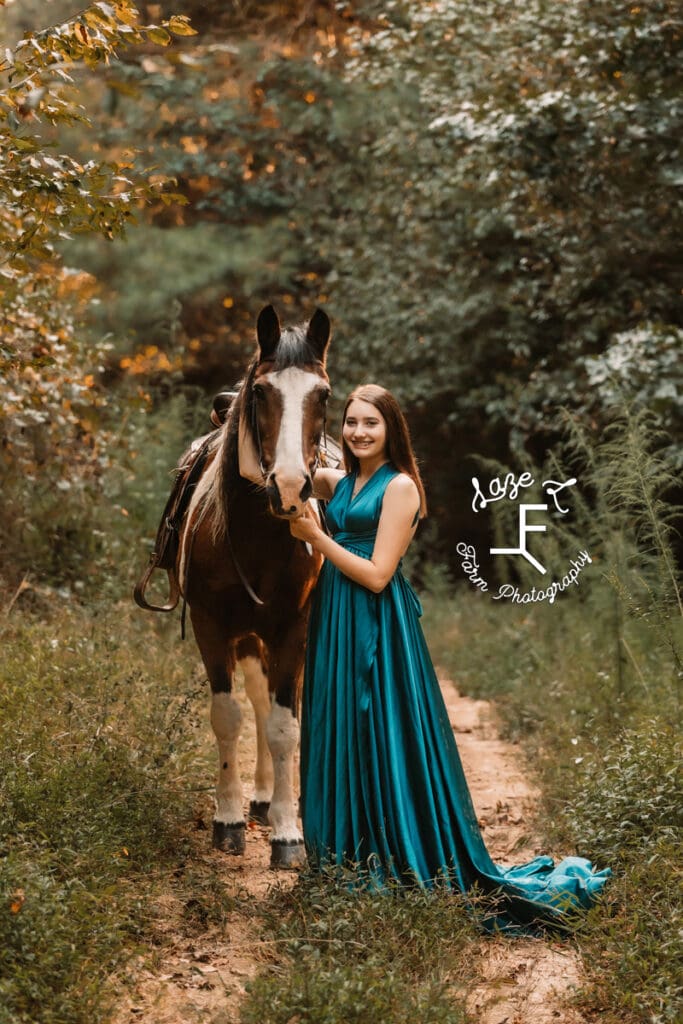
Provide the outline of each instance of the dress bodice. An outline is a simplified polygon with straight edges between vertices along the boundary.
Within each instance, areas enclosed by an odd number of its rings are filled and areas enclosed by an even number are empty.
[[[354,497],[353,491],[357,481],[357,473],[349,473],[339,481],[326,510],[327,524],[335,541],[345,547],[367,556],[371,555],[381,514],[383,497],[389,483],[399,472],[390,462],[380,465]]]

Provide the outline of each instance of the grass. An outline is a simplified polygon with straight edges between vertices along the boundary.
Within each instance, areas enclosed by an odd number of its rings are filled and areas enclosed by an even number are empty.
[[[90,1024],[108,1019],[112,996],[111,976],[141,941],[154,940],[154,922],[149,901],[158,873],[176,868],[187,845],[187,822],[192,820],[193,773],[207,781],[198,757],[199,719],[195,701],[188,701],[198,690],[190,651],[182,658],[146,620],[144,630],[123,609],[97,614],[67,604],[66,609],[38,617],[15,610],[2,623],[3,660],[0,670],[0,875],[3,898],[0,908],[0,1022],[8,1024]]]
[[[256,918],[276,956],[251,984],[243,1010],[243,1023],[391,1021],[466,1022],[464,995],[473,978],[475,924],[454,897],[414,892],[378,897],[349,891],[337,880],[303,876],[290,892],[277,891],[261,906],[249,905],[196,856],[199,840],[191,835],[214,768],[207,760],[206,693],[193,643],[179,644],[176,624],[127,609],[82,608],[72,601],[53,609],[15,607],[2,623],[3,658],[0,678],[0,1024],[81,1024],[110,1020],[118,980],[137,951],[148,957],[168,941],[155,910],[160,893],[173,896],[175,930],[190,940],[212,929],[226,933],[233,910]],[[547,794],[542,822],[549,845],[590,857],[615,871],[604,900],[576,936],[590,976],[581,1006],[606,1024],[673,1023],[680,1000],[680,889],[676,888],[676,857],[680,834],[677,735],[671,723],[677,707],[664,649],[653,645],[641,621],[626,624],[632,659],[618,681],[610,639],[611,593],[595,584],[552,607],[493,606],[467,590],[453,596],[435,583],[424,600],[426,629],[434,657],[467,693],[496,698],[509,735],[526,743]]]
[[[471,918],[453,896],[398,892],[383,900],[348,892],[340,882],[302,877],[292,892],[276,890],[258,909],[227,884],[197,855],[198,843],[208,844],[207,833],[192,837],[198,806],[213,778],[206,760],[205,686],[193,643],[178,644],[177,623],[140,615],[131,608],[85,609],[72,601],[22,610],[17,605],[1,624],[4,659],[0,671],[0,877],[4,899],[0,908],[0,1024],[102,1024],[111,1018],[120,986],[138,952],[148,959],[168,941],[169,914],[174,934],[191,941],[210,932],[227,936],[232,913],[259,918],[267,946],[282,954],[253,985],[243,1012],[245,1021],[289,1021],[293,1014],[315,1022],[418,1019],[435,1024],[466,1021],[460,993],[472,964],[467,952],[476,933]],[[158,897],[163,894],[165,919],[159,922]]]
[[[463,995],[471,979],[475,926],[456,899],[417,892],[380,898],[348,891],[335,880],[304,876],[291,892],[275,892],[262,908],[248,905],[197,859],[192,834],[198,797],[213,781],[206,755],[205,685],[193,643],[178,644],[177,622],[141,615],[128,606],[107,610],[59,601],[57,609],[15,607],[2,623],[3,657],[0,678],[0,1024],[89,1024],[110,1019],[115,992],[112,981],[137,951],[164,947],[154,908],[159,892],[173,894],[178,930],[189,938],[228,927],[231,910],[258,916],[277,956],[252,984],[243,1009],[243,1022],[430,1021],[465,1022]],[[525,741],[547,794],[542,824],[550,845],[590,857],[615,871],[604,900],[576,936],[591,980],[581,997],[583,1009],[606,1024],[673,1023],[680,1003],[680,877],[676,869],[680,826],[676,696],[665,648],[657,646],[639,619],[624,626],[631,657],[617,673],[611,590],[597,577],[554,607],[515,608],[465,590],[454,596],[436,581],[425,599],[425,624],[434,658],[466,692],[496,699],[510,736]]]
[[[427,893],[417,890],[397,889],[379,896],[353,890],[335,873],[325,877],[303,874],[292,890],[273,892],[268,903],[260,911],[268,936],[275,937],[279,955],[272,965],[248,986],[248,996],[241,1013],[242,1024],[287,1024],[294,1020],[303,1024],[370,1024],[381,1021],[409,1024],[417,1020],[430,1024],[463,1024],[468,1020],[462,996],[472,972],[472,945],[477,932],[461,901],[447,891]]]
[[[582,1009],[605,1024],[669,1024],[678,1019],[683,999],[682,887],[680,866],[681,802],[680,696],[677,676],[667,649],[642,619],[623,616],[617,623],[625,644],[617,641],[613,591],[597,572],[587,574],[581,590],[551,606],[515,607],[463,589],[454,595],[442,587],[424,600],[426,630],[433,656],[464,693],[496,700],[507,736],[523,742],[541,783],[545,799],[539,822],[549,846],[585,856],[614,873],[601,904],[587,916],[577,936],[589,982],[579,998]]]

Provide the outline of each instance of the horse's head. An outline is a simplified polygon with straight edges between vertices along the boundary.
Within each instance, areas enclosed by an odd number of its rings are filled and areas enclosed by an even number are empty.
[[[330,335],[330,320],[319,308],[307,325],[282,330],[276,313],[271,305],[260,312],[257,323],[258,355],[253,374],[247,379],[251,394],[245,395],[251,434],[273,515],[289,519],[303,515],[305,503],[312,493],[312,475],[316,466],[330,388],[325,368],[325,357]]]

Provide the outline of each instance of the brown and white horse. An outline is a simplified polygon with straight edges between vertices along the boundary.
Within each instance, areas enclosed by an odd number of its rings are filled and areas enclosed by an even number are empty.
[[[241,661],[247,694],[255,709],[257,729],[257,763],[250,815],[272,826],[271,865],[287,867],[299,865],[304,858],[293,788],[293,763],[298,740],[297,699],[302,673],[309,601],[320,567],[320,557],[289,533],[289,520],[302,515],[310,497],[330,389],[324,363],[331,329],[327,315],[318,309],[308,324],[282,330],[273,307],[263,308],[257,320],[258,348],[221,429],[216,433],[207,465],[194,493],[180,538],[176,575],[189,608],[195,637],[209,678],[212,693],[211,720],[218,744],[219,766],[213,834],[213,846],[230,853],[244,852],[245,822],[237,750],[242,715],[232,687],[236,661]]]

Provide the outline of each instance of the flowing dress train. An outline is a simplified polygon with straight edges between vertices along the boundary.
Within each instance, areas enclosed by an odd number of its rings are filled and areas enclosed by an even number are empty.
[[[312,867],[354,863],[371,888],[380,890],[390,884],[446,885],[466,893],[473,890],[496,897],[495,909],[484,921],[485,928],[532,932],[542,925],[562,925],[576,908],[590,906],[610,874],[609,869],[596,872],[584,858],[568,857],[555,865],[550,857],[539,857],[524,865],[506,868],[493,863],[484,845],[443,698],[420,625],[421,603],[399,568],[383,591],[376,594],[349,579],[327,559],[321,571],[311,609],[302,709],[301,768],[301,810],[307,854]],[[355,474],[340,479],[327,509],[327,523],[336,542],[364,558],[371,557],[386,487],[397,471],[389,462],[379,467],[354,498]]]

